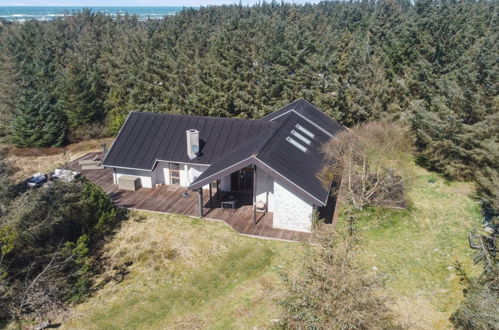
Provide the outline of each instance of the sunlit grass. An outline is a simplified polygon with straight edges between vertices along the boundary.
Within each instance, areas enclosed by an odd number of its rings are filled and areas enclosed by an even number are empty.
[[[108,283],[85,303],[75,308],[72,319],[64,325],[68,328],[101,329],[139,328],[143,329],[174,328],[238,328],[269,327],[281,313],[275,300],[280,291],[280,283],[277,272],[300,248],[300,244],[257,239],[238,235],[222,223],[205,221],[182,216],[153,214],[139,212],[126,222],[115,237],[107,246],[106,257],[111,266],[131,262],[130,273],[122,283]]]
[[[223,224],[181,216],[137,212],[125,222],[105,248],[105,263],[109,265],[97,282],[113,273],[113,267],[128,263],[130,272],[121,283],[109,282],[86,302],[74,308],[69,319],[62,324],[67,328],[96,329],[140,328],[144,329],[189,328],[227,329],[268,328],[282,315],[276,299],[282,294],[282,286],[277,272],[303,252],[302,244],[263,240],[241,236]],[[367,272],[378,274],[385,281],[388,292],[393,298],[393,308],[398,314],[401,321],[411,328],[438,329],[451,328],[448,318],[462,299],[462,287],[454,266],[458,260],[471,275],[478,274],[480,268],[472,263],[466,235],[471,228],[480,224],[479,204],[471,197],[474,188],[468,183],[448,182],[437,174],[429,172],[410,163],[408,167],[411,179],[407,193],[409,205],[407,210],[392,210],[372,208],[364,212],[360,218],[359,231],[362,240],[361,257]],[[340,227],[345,225],[340,217]]]
[[[478,203],[470,196],[473,190],[471,184],[459,182],[446,182],[442,177],[418,167],[411,168],[412,178],[407,195],[410,207],[406,210],[390,210],[378,208],[369,209],[361,217],[359,226],[362,237],[362,257],[368,271],[375,272],[382,276],[395,299],[395,309],[405,318],[404,322],[412,327],[429,328],[450,328],[448,318],[462,299],[462,286],[456,272],[455,265],[456,261],[460,262],[471,275],[478,273],[479,267],[473,265],[471,257],[472,252],[468,246],[467,233],[475,226],[480,224],[480,212]]]

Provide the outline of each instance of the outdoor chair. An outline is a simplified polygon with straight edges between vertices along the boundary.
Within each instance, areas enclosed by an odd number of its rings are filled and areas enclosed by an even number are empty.
[[[257,200],[256,203],[256,210],[257,212],[261,212],[266,213],[267,211],[267,207],[266,203],[260,200]]]

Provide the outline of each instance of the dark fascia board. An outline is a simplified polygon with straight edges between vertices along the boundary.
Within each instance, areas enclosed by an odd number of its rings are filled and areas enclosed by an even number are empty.
[[[108,151],[102,160],[101,159],[100,165],[101,165],[105,167],[104,163],[111,150],[114,146],[119,137],[122,132],[122,131],[126,125],[127,122],[133,112],[132,110],[128,115],[126,119],[120,128],[120,129],[110,148],[109,147]]]
[[[276,178],[280,181],[286,183],[286,187],[291,191],[303,199],[311,204],[321,206],[325,205],[325,203],[307,192],[297,185],[256,157],[255,156],[251,156],[243,160],[211,175],[201,180],[190,185],[187,189],[193,190],[197,190],[210,183],[221,178],[250,165],[255,165],[266,173],[274,178]]]

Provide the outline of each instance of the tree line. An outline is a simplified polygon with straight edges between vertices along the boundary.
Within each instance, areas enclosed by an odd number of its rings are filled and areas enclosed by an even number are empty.
[[[485,208],[491,214],[497,214],[499,207],[497,181],[499,121],[498,70],[498,1],[404,0],[382,0],[378,1],[330,1],[317,4],[296,5],[272,2],[249,7],[238,5],[188,9],[160,20],[142,20],[130,15],[112,17],[86,10],[48,22],[32,21],[0,25],[0,132],[18,147],[46,147],[116,133],[131,110],[247,118],[258,118],[300,97],[307,99],[347,126],[373,120],[386,119],[406,123],[414,134],[419,163],[453,178],[473,179],[478,182]]]

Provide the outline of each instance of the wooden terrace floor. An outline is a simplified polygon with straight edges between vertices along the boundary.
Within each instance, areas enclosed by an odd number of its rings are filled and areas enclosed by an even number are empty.
[[[136,191],[119,190],[117,185],[113,184],[112,173],[111,169],[82,170],[77,161],[83,159],[90,159],[99,153],[91,153],[69,163],[69,169],[80,172],[89,180],[99,185],[114,200],[115,204],[119,207],[157,212],[180,214],[191,216],[199,216],[198,201],[198,192],[189,191],[185,188],[169,185],[163,185],[151,188],[141,188]],[[233,210],[223,209],[216,207],[212,208],[208,190],[204,192],[204,217],[212,219],[221,220],[225,222],[241,234],[286,240],[299,241],[305,240],[311,235],[303,232],[272,228],[273,218],[272,213],[257,213],[257,223],[253,222],[253,210],[251,205],[243,205]],[[220,201],[214,200],[212,206],[220,206]],[[189,192],[189,197],[183,197],[181,193]]]

